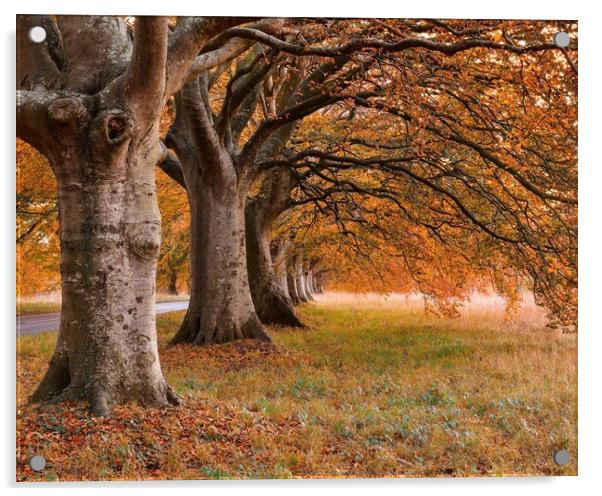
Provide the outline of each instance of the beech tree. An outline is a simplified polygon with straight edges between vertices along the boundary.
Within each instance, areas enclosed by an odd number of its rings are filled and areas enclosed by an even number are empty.
[[[286,282],[286,259],[283,255],[284,246],[275,246],[276,254],[272,251],[271,243],[273,222],[289,205],[290,195],[296,183],[292,168],[282,168],[274,173],[268,174],[261,184],[260,192],[247,201],[245,216],[246,222],[247,257],[249,278],[252,297],[259,316],[262,322],[286,325],[296,327],[303,326],[293,310],[293,305]],[[279,263],[280,276],[276,269]]]
[[[170,33],[166,17],[137,17],[131,29],[129,18],[95,16],[27,16],[18,16],[17,43],[17,135],[48,158],[58,185],[57,203],[60,228],[62,295],[62,309],[58,341],[46,375],[33,395],[33,401],[87,398],[93,415],[106,415],[113,403],[136,401],[144,405],[162,406],[179,401],[164,379],[158,358],[154,311],[155,274],[161,238],[160,218],[156,200],[154,169],[165,153],[159,139],[159,119],[167,98],[178,90],[196,64],[212,63],[216,54],[211,52],[198,56],[206,42],[224,29],[242,21],[228,18],[187,18],[180,21]],[[32,26],[42,26],[47,38],[41,43],[34,43],[27,35]]]
[[[191,299],[186,317],[171,343],[188,342],[198,344],[221,343],[243,338],[270,340],[258,313],[265,322],[301,326],[290,300],[275,281],[275,274],[271,263],[269,231],[270,223],[282,207],[274,203],[270,208],[257,197],[248,211],[253,218],[244,223],[248,192],[261,171],[255,163],[280,151],[290,136],[296,121],[341,97],[322,94],[315,95],[314,83],[319,86],[329,73],[342,65],[344,58],[318,65],[304,78],[286,67],[290,59],[279,57],[276,50],[266,51],[262,45],[256,45],[240,61],[226,86],[222,105],[216,115],[212,107],[209,92],[226,68],[221,66],[211,73],[204,71],[194,80],[186,84],[176,97],[176,118],[164,142],[172,151],[162,164],[162,168],[185,186],[188,193],[191,215]],[[266,105],[264,119],[251,136],[242,136],[261,99]],[[287,74],[280,81],[278,92],[263,86],[276,66]],[[272,179],[278,182],[273,191],[290,188],[283,183],[291,180],[280,173]],[[251,256],[247,259],[247,240],[251,248]],[[252,293],[249,284],[249,274],[252,274]],[[284,190],[281,195],[285,200],[288,195]]]
[[[454,56],[453,65],[440,57],[390,61],[387,80],[395,82],[389,91],[369,100],[356,99],[353,105],[336,104],[327,114],[308,117],[287,156],[266,162],[263,166],[293,166],[307,179],[299,182],[294,212],[275,234],[298,232],[296,244],[304,243],[306,253],[319,254],[335,279],[355,281],[355,288],[373,288],[380,279],[388,290],[421,292],[430,306],[448,315],[454,314],[458,302],[468,297],[475,288],[492,287],[514,305],[524,288],[533,291],[537,303],[548,309],[551,324],[575,325],[577,305],[577,246],[576,87],[575,68],[554,50],[523,57],[481,53],[478,58]]]
[[[216,46],[224,46],[235,38],[254,42],[252,51],[243,57],[234,73],[226,73],[221,109],[216,107],[215,83],[228,68],[202,74],[178,98],[178,115],[186,114],[187,130],[178,117],[166,141],[183,163],[181,167],[214,184],[215,180],[194,162],[220,164],[218,170],[229,170],[230,178],[237,185],[227,193],[234,203],[223,207],[227,211],[244,209],[242,198],[247,196],[261,169],[267,170],[263,177],[266,189],[280,178],[276,168],[295,166],[295,160],[270,159],[281,155],[294,129],[292,124],[317,112],[329,116],[337,105],[347,104],[350,115],[359,108],[379,106],[380,115],[395,112],[387,107],[396,98],[409,99],[414,93],[422,99],[420,81],[404,81],[412,66],[444,68],[448,74],[459,71],[472,59],[476,60],[470,67],[477,71],[481,60],[473,54],[501,62],[510,56],[530,64],[537,63],[538,54],[560,50],[551,41],[551,30],[543,23],[533,30],[518,22],[489,22],[475,28],[462,22],[420,21],[357,21],[287,21],[279,36],[255,28],[237,27],[226,30],[211,42]],[[277,205],[285,203],[286,193],[278,187],[269,201],[262,186],[258,194],[247,202],[246,247],[241,229],[232,229],[228,248],[219,247],[219,258],[211,251],[196,250],[192,263],[193,277],[201,281],[184,323],[173,340],[199,343],[221,342],[241,337],[267,338],[249,303],[243,253],[246,248],[252,298],[258,314],[267,322],[298,325],[289,301],[276,279],[268,251],[269,224],[273,221]],[[299,254],[294,258],[295,274],[287,289],[293,300],[308,301],[311,297],[311,276],[306,263]],[[218,273],[223,274],[230,263],[235,269],[232,279],[209,277],[193,267],[219,267]],[[307,84],[304,91],[295,90],[295,80],[302,80],[313,70],[322,77],[321,84]],[[193,179],[186,182],[192,202],[204,202],[201,188],[190,189]],[[495,238],[495,233],[465,208],[459,213],[473,219],[480,228]],[[337,66],[331,73],[313,69],[317,62]],[[465,138],[458,144],[474,149],[477,143]],[[363,165],[383,169],[381,162],[373,160]],[[510,167],[502,166],[516,179],[523,176]],[[223,324],[216,324],[215,314],[228,315]],[[197,229],[199,239],[213,230],[212,226],[207,229]],[[242,215],[239,211],[228,221],[238,225]],[[202,224],[201,208],[191,221]],[[204,142],[211,143],[212,154],[202,149]],[[564,50],[569,70],[574,65]],[[207,238],[223,240],[224,236],[214,236],[207,234]],[[485,89],[490,84],[485,80],[480,82]],[[202,306],[209,305],[204,318]],[[420,112],[430,112],[425,106]],[[319,169],[312,165],[311,173]]]
[[[576,68],[570,50],[562,50],[547,43],[559,26],[543,22],[535,26],[518,21],[481,23],[426,21],[415,23],[389,21],[386,28],[398,35],[403,29],[430,34],[429,50],[377,53],[361,60],[364,69],[346,90],[353,97],[333,103],[326,111],[304,118],[303,129],[286,153],[257,165],[268,168],[294,166],[305,180],[299,181],[298,199],[289,203],[313,207],[306,225],[313,226],[315,239],[327,240],[319,232],[330,224],[336,227],[358,255],[350,260],[368,260],[359,270],[372,269],[383,251],[401,264],[381,259],[381,270],[386,266],[399,281],[409,278],[408,284],[393,287],[422,292],[434,308],[453,315],[458,302],[487,281],[513,305],[521,288],[533,291],[537,303],[548,309],[551,324],[576,324],[577,300]],[[293,255],[297,276],[288,291],[304,300],[308,287],[299,281],[310,274]],[[328,263],[343,277],[349,277],[349,258],[341,255],[338,240],[338,250],[329,253]],[[451,42],[444,47],[437,40],[467,38],[471,40]],[[359,97],[359,91],[379,90],[369,97]],[[324,249],[316,244],[308,252],[313,255]],[[276,236],[291,230],[293,219]],[[570,32],[576,26],[568,22],[561,27]],[[471,45],[470,50],[448,48]],[[380,47],[400,46],[392,41]],[[366,63],[374,56],[378,64]],[[316,52],[327,53],[327,49],[315,48]]]

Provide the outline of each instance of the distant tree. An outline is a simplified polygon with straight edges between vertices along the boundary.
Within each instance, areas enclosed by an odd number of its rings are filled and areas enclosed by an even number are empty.
[[[158,168],[157,171],[157,182],[158,202],[161,213],[163,240],[159,256],[158,265],[157,284],[158,290],[165,291],[170,294],[175,295],[188,292],[188,275],[190,270],[189,257],[189,218],[188,203],[185,190],[176,184]]]
[[[57,209],[55,180],[46,159],[30,146],[18,139],[17,147],[16,223],[17,263],[17,297],[60,289],[60,269]]]

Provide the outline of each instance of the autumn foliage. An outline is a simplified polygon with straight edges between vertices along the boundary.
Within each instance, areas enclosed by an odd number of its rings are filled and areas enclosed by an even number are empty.
[[[522,21],[422,21],[400,20],[351,21],[293,20],[285,28],[292,42],[302,38],[311,46],[342,46],[354,39],[382,39],[385,44],[409,36],[422,36],[440,43],[483,43],[509,45],[517,50],[497,50],[485,45],[451,54],[444,51],[416,48],[397,53],[378,48],[352,51],[344,67],[330,75],[322,86],[332,95],[345,97],[303,119],[283,152],[258,165],[269,174],[277,167],[293,167],[299,183],[291,195],[291,208],[280,217],[274,227],[273,238],[285,233],[294,240],[291,253],[304,253],[326,274],[331,288],[421,292],[430,307],[450,315],[475,288],[491,290],[505,296],[512,307],[521,291],[534,291],[537,302],[549,310],[552,323],[575,324],[577,307],[577,130],[576,59],[572,51],[549,48],[519,51],[533,45],[548,46],[559,27],[576,37],[576,24]],[[58,243],[53,179],[43,158],[25,143],[18,142],[18,290],[22,295],[58,289]],[[185,191],[157,170],[158,197],[163,219],[163,243],[160,256],[157,287],[164,292],[188,291],[188,209]],[[294,75],[303,76],[328,58],[281,53],[265,84],[266,100],[256,105],[241,138],[247,141],[275,108],[278,88]],[[220,68],[211,89],[212,105],[216,113],[233,77],[232,68]],[[164,113],[162,127],[164,136],[173,118],[173,109]]]

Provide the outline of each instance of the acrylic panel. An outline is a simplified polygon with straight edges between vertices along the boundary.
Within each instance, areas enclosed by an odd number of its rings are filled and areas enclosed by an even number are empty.
[[[578,38],[576,20],[538,20],[287,18],[19,15],[17,19],[17,236],[17,481],[524,476],[577,475],[577,122]]]

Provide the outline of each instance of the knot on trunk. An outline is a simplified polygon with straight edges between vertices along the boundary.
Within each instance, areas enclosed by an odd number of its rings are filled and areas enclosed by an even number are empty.
[[[132,253],[138,258],[143,261],[151,260],[158,257],[160,249],[161,237],[160,224],[157,222],[147,222],[136,224],[130,224],[126,230],[126,234],[128,245]]]
[[[132,128],[132,120],[128,114],[121,110],[108,110],[102,118],[102,127],[104,131],[104,135],[107,142],[111,145],[117,145],[124,142],[131,136]]]
[[[84,104],[77,98],[72,96],[71,96],[66,97],[61,97],[51,102],[47,109],[47,114],[54,123],[64,125],[78,125],[84,122],[88,117],[88,113]]]

